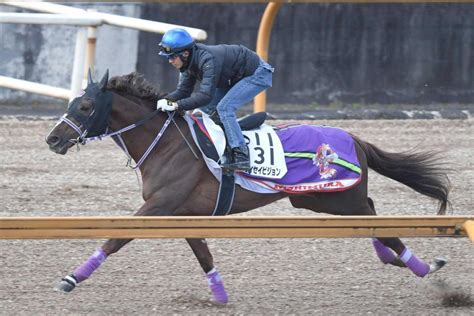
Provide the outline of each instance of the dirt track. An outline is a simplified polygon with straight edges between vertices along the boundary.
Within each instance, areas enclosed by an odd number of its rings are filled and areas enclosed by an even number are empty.
[[[209,240],[209,244],[230,296],[229,305],[221,307],[212,304],[205,279],[199,265],[184,240],[136,240],[110,259],[90,278],[68,295],[52,291],[57,281],[83,261],[102,243],[98,240],[0,241],[0,315],[104,314],[135,315],[162,314],[319,314],[340,315],[344,314],[447,315],[472,315],[474,308],[474,246],[466,239],[420,239],[406,240],[406,244],[423,259],[430,260],[438,255],[449,259],[448,265],[436,274],[420,279],[403,269],[385,266],[378,261],[368,239],[259,239]],[[40,216],[129,215],[141,205],[141,197],[134,173],[124,167],[126,160],[122,152],[109,140],[88,145],[79,152],[73,150],[65,156],[56,155],[49,151],[43,139],[54,121],[30,121],[0,120],[0,216]],[[415,146],[420,150],[442,150],[451,164],[447,165],[462,171],[451,175],[453,188],[451,198],[455,215],[474,215],[474,163],[472,158],[474,150],[474,124],[472,120],[351,121],[328,121],[323,123],[344,128],[386,150],[401,151]],[[370,194],[380,215],[435,215],[436,203],[395,182],[370,172],[369,177]],[[247,215],[314,215],[310,212],[292,209],[287,200],[251,212]],[[460,304],[465,306],[450,306],[444,297],[451,297],[453,305]]]

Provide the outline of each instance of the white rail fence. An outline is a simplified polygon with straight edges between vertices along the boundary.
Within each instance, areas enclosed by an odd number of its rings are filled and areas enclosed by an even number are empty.
[[[199,40],[205,40],[208,34],[204,30],[177,25],[122,16],[98,12],[94,10],[88,10],[50,3],[45,2],[11,1],[5,1],[0,4],[41,12],[44,13],[0,13],[0,23],[33,24],[64,25],[70,25],[78,27],[76,38],[75,50],[70,90],[66,89],[38,83],[22,80],[0,75],[0,87],[15,89],[42,95],[69,100],[78,94],[83,87],[86,79],[88,69],[93,67],[95,54],[96,34],[96,28],[104,24],[149,32],[160,33],[164,33],[170,29],[177,27],[185,28],[194,39]]]

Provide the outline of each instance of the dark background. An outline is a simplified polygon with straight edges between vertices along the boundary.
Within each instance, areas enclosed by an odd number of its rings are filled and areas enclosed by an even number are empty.
[[[269,61],[276,69],[273,88],[268,90],[268,101],[272,103],[337,104],[380,103],[428,104],[433,103],[470,103],[474,94],[473,74],[474,21],[474,6],[470,4],[284,4],[277,14],[270,40]],[[238,43],[255,50],[259,23],[267,4],[181,4],[142,4],[142,18],[205,29],[209,33],[205,44]],[[166,91],[174,90],[177,80],[177,74],[165,60],[157,55],[161,35],[142,32],[140,34],[137,70]]]

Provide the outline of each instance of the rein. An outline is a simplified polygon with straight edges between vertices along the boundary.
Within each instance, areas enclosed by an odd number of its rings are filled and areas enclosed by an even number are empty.
[[[122,138],[121,134],[142,125],[149,120],[158,114],[160,110],[156,110],[137,122],[111,133],[105,133],[101,135],[90,137],[86,137],[88,130],[86,129],[82,132],[81,125],[77,125],[66,117],[67,113],[61,117],[58,123],[64,122],[77,132],[79,134],[79,138],[68,140],[77,145],[79,151],[79,145],[84,145],[89,142],[93,141],[102,140],[107,137],[112,137],[116,136],[120,142],[120,146],[126,154],[128,158],[126,166],[134,170],[140,167],[154,148],[168,127],[171,122],[173,122],[188,146],[196,158],[197,160],[198,157],[181,131],[176,123],[174,119],[175,112],[167,112],[168,118],[155,138],[138,162],[133,166],[131,162],[132,158]]]

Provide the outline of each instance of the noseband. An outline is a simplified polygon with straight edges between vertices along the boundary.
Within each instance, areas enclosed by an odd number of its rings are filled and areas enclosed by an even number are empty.
[[[70,142],[76,144],[80,144],[85,145],[86,141],[86,137],[89,131],[86,129],[82,130],[83,124],[79,125],[79,126],[69,119],[67,117],[68,113],[65,113],[59,120],[57,124],[58,125],[63,122],[65,123],[78,133],[78,135],[79,135],[77,139],[73,139],[67,140]]]

